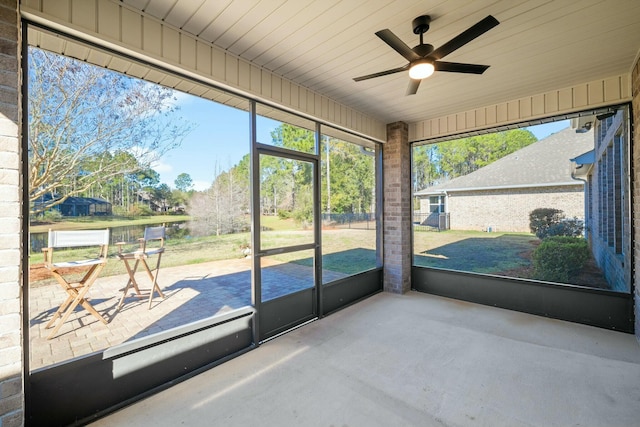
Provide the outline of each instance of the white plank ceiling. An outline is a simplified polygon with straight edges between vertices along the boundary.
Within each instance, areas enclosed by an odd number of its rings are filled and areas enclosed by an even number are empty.
[[[629,72],[640,47],[640,0],[122,0],[123,4],[208,41],[235,55],[384,122],[402,121],[413,122],[501,102]],[[423,81],[416,95],[404,96],[409,79],[405,72],[360,82],[352,81],[355,77],[405,65],[407,61],[373,34],[387,27],[411,47],[418,44],[418,36],[412,33],[411,21],[424,13],[432,16],[431,28],[425,35],[425,42],[438,47],[488,15],[494,15],[501,24],[443,59],[449,61],[491,65],[483,75],[475,75],[440,72]]]

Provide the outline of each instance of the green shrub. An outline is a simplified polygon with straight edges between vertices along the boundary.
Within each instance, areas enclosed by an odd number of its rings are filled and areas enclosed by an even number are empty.
[[[590,255],[588,244],[586,240],[578,237],[560,236],[545,237],[533,253],[534,278],[540,280],[567,283],[569,279],[581,270],[584,266]]]
[[[292,212],[287,210],[279,209],[277,212],[278,218],[282,220],[290,219],[292,216]]]
[[[133,218],[143,216],[150,216],[154,214],[153,210],[147,205],[143,203],[138,203],[127,206],[129,207],[117,206],[113,206],[112,211],[113,216],[125,218]]]
[[[50,222],[48,223],[61,221],[63,218],[63,214],[62,216],[61,212],[56,209],[50,209],[46,211],[45,211],[42,216],[42,220],[45,222]]]
[[[547,236],[548,229],[554,225],[559,223],[564,217],[563,211],[555,208],[539,208],[530,212],[529,216],[531,232],[541,239]]]
[[[560,222],[551,225],[546,231],[544,237],[555,236],[560,236],[579,237],[583,235],[584,224],[583,221],[575,217],[570,219],[569,218],[560,220]]]
[[[135,217],[138,216],[150,216],[154,214],[153,210],[147,205],[142,203],[137,203],[130,206],[128,214]]]

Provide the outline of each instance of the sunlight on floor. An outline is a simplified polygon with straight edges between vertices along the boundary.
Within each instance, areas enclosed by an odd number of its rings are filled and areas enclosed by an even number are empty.
[[[197,409],[206,405],[220,397],[246,384],[267,373],[275,368],[285,364],[292,360],[299,355],[305,352],[309,349],[309,346],[303,346],[275,362],[268,365],[256,372],[240,380],[196,403],[192,407],[192,409]]]
[[[424,253],[420,255],[422,255],[426,257],[441,259],[448,259],[450,258],[444,255],[436,254],[434,254]]]

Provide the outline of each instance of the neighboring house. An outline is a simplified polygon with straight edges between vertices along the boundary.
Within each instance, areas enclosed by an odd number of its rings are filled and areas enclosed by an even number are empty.
[[[537,208],[554,208],[562,210],[566,216],[584,219],[585,203],[583,181],[572,178],[572,164],[570,160],[594,148],[594,132],[579,133],[569,127],[521,149],[469,174],[451,180],[445,183],[429,187],[413,194],[420,200],[420,223],[441,229],[523,232],[529,232],[529,213]]]
[[[59,209],[63,216],[101,216],[112,215],[112,204],[106,200],[101,198],[69,197],[66,201],[59,205]]]
[[[59,211],[62,216],[97,216],[112,215],[112,204],[106,200],[101,198],[75,197],[68,197],[65,201],[50,208]],[[35,202],[36,208],[38,204],[48,203],[53,199],[59,197],[57,196],[45,195]]]
[[[143,190],[139,190],[136,194],[137,203],[140,203],[148,206],[152,211],[157,212],[161,212],[165,210],[152,196],[149,192]]]
[[[574,165],[573,173],[576,178],[583,179],[587,183],[585,190],[586,233],[595,261],[604,274],[611,289],[629,293],[631,280],[632,250],[630,223],[630,184],[626,177],[630,176],[628,152],[627,150],[630,131],[627,126],[624,108],[614,113],[581,118],[578,126],[592,127],[594,131],[595,146],[571,159]]]

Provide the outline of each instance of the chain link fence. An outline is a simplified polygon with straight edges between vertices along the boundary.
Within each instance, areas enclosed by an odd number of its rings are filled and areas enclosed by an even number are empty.
[[[353,229],[376,230],[376,220],[375,213],[348,213],[346,214],[322,213],[322,226],[329,227]]]

